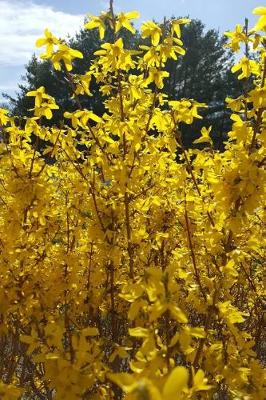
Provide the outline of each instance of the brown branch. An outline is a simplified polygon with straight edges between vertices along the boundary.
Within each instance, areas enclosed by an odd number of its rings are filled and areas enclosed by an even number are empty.
[[[188,242],[189,247],[195,276],[197,282],[204,299],[206,300],[206,295],[203,288],[201,283],[195,255],[192,240],[192,236],[189,225],[189,219],[187,211],[186,202],[186,198],[185,200],[185,219],[186,227]]]

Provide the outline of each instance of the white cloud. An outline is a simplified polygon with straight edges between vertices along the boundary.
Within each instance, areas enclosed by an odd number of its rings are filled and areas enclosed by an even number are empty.
[[[0,0],[0,66],[6,66],[23,65],[27,63],[33,53],[36,52],[35,42],[38,37],[42,36],[45,28],[49,28],[57,37],[65,38],[68,34],[73,35],[78,32],[83,23],[84,19],[84,15],[73,15],[60,11],[55,10],[51,7],[46,5],[37,5],[31,0]]]

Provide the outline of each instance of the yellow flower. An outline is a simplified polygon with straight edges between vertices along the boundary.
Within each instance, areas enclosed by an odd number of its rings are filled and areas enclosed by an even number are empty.
[[[90,19],[92,19],[83,26],[88,30],[98,28],[101,41],[103,38],[104,40],[105,29],[106,29],[104,21],[105,17],[105,13],[104,15],[98,17],[94,16],[90,16]]]
[[[51,57],[54,49],[54,46],[59,44],[60,43],[59,39],[52,34],[48,29],[45,29],[44,34],[45,36],[46,37],[37,39],[36,43],[36,47],[39,47],[46,46],[46,55],[49,59]]]
[[[122,38],[119,38],[114,44],[106,43],[105,43],[101,46],[102,48],[102,50],[98,50],[94,53],[95,55],[106,56],[113,58],[115,57],[119,57],[121,54],[123,50],[123,42]]]
[[[132,12],[124,13],[122,12],[118,14],[116,23],[116,27],[115,31],[117,32],[123,27],[130,31],[130,32],[135,33],[135,29],[133,27],[130,22],[131,19],[134,19],[139,18],[139,13],[136,11],[130,11]]]
[[[210,133],[212,128],[211,125],[208,129],[205,127],[204,126],[201,130],[201,137],[193,141],[195,142],[192,143],[196,144],[203,143],[212,143],[212,138],[211,140]]]
[[[187,18],[179,18],[181,19],[176,19],[171,21],[171,26],[172,34],[174,34],[174,32],[179,39],[181,36],[181,32],[180,25],[185,24],[187,24],[191,22],[191,20]]]
[[[50,96],[46,93],[45,92],[45,88],[42,86],[40,87],[34,91],[31,91],[26,94],[26,96],[31,97],[35,97],[35,105],[36,107],[40,107],[43,100],[44,99],[46,100],[50,98]]]
[[[183,45],[182,41],[176,38],[168,37],[167,37],[159,47],[161,58],[162,61],[165,62],[170,58],[177,60],[177,55],[175,54],[184,55],[186,51],[185,50],[182,46]]]
[[[136,52],[129,50],[125,50],[122,38],[120,38],[113,44],[109,43],[105,43],[100,47],[102,48],[93,54],[100,56],[98,63],[103,65],[105,71],[108,71],[121,69],[126,70],[134,66],[134,62],[132,60],[131,55]]]
[[[184,367],[182,366],[178,366],[172,370],[167,379],[163,389],[163,400],[169,400],[176,399],[181,395],[182,391],[187,389],[188,386],[189,374],[188,370]]]
[[[151,21],[148,21],[144,23],[143,24],[141,27],[142,34],[142,38],[144,38],[151,37],[151,41],[154,46],[157,46],[159,43],[161,35],[162,34],[161,29],[158,25]]]
[[[230,47],[235,52],[240,50],[240,45],[243,41],[243,43],[247,43],[248,42],[248,38],[246,34],[244,33],[243,28],[240,24],[237,24],[234,32],[226,32],[223,34],[232,40],[227,44],[227,47]]]
[[[45,89],[43,86],[37,89],[38,90],[28,92],[27,95],[29,97],[35,97],[35,106],[32,110],[31,108],[30,111],[34,111],[34,115],[39,118],[43,116],[47,118],[47,119],[51,119],[53,115],[51,110],[59,109],[59,107],[55,102],[54,98],[46,93],[45,94]]]
[[[153,67],[152,66],[149,70],[149,75],[146,81],[147,84],[154,82],[157,87],[161,89],[162,89],[164,85],[163,83],[163,79],[169,76],[169,73],[165,71],[159,70],[157,68]]]
[[[240,79],[247,78],[252,74],[258,75],[259,73],[259,65],[256,61],[252,60],[250,60],[246,57],[243,57],[239,62],[231,68],[231,71],[234,73],[241,70],[243,71],[238,76],[239,81]]]
[[[206,378],[203,370],[199,369],[196,373],[193,378],[193,388],[192,390],[196,392],[197,391],[204,391],[209,390],[213,387],[212,386],[207,384],[208,381],[207,378]]]
[[[258,31],[262,31],[260,30],[266,31],[266,7],[258,7],[253,10],[253,14],[257,15],[261,15],[261,16],[255,26],[254,29]]]
[[[231,109],[232,111],[236,111],[239,112],[243,107],[243,96],[239,96],[238,98],[234,99],[227,97],[225,99],[226,104],[227,102],[227,107]]]
[[[1,108],[0,109],[0,124],[5,125],[8,121],[9,119],[7,115],[8,114],[8,110]]]
[[[92,96],[92,94],[90,91],[89,86],[92,78],[92,74],[90,72],[84,73],[86,74],[76,76],[75,82],[76,86],[75,94],[80,95],[80,94],[83,95],[86,93],[88,96]]]
[[[73,59],[78,58],[82,59],[83,58],[83,54],[79,51],[71,48],[65,44],[60,44],[58,49],[57,52],[52,55],[51,59],[55,69],[60,71],[61,69],[61,62],[63,62],[67,71],[71,71],[73,67],[72,68],[72,63]],[[45,58],[47,57],[43,57],[41,58]]]
[[[91,119],[92,120],[96,122],[100,122],[102,121],[100,117],[99,117],[91,111],[87,110],[79,110],[73,113],[67,112],[64,113],[64,117],[68,119],[71,119],[71,121],[73,128],[77,128],[79,126],[86,128],[89,120]]]

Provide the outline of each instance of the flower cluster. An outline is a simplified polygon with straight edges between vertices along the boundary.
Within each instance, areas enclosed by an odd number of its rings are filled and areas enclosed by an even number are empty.
[[[181,38],[182,24],[190,22],[186,19],[178,19],[159,25],[151,21],[142,23],[141,32],[147,44],[134,51],[125,48],[119,31],[123,28],[135,33],[131,20],[139,16],[137,12],[114,14],[111,0],[109,11],[87,21],[85,28],[98,30],[102,40],[107,28],[113,31],[114,42],[102,44],[85,75],[71,74],[74,59],[83,55],[56,38],[47,30],[36,46],[46,46],[44,57],[65,74],[78,107],[77,111],[64,110],[65,119],[60,126],[46,126],[46,122],[58,107],[42,86],[27,94],[35,99],[32,117],[22,121],[8,115],[7,110],[0,109],[0,260],[1,289],[0,294],[0,399],[118,400],[245,399],[263,400],[263,353],[265,300],[263,296],[263,268],[265,264],[266,62],[265,33],[266,7],[254,10],[261,17],[254,28],[246,30],[239,25],[229,35],[232,50],[239,51],[244,46],[257,54],[249,59],[249,52],[232,68],[239,78],[253,81],[253,87],[237,99],[225,99],[232,112],[232,127],[222,153],[212,147],[212,127],[204,127],[195,143],[201,143],[202,149],[184,149],[181,132],[183,123],[192,124],[206,105],[191,99],[168,99],[162,90],[168,75],[164,69],[168,59],[175,59],[185,53]],[[91,95],[90,85],[95,80],[105,97],[105,112],[101,116],[82,108],[78,95]]]

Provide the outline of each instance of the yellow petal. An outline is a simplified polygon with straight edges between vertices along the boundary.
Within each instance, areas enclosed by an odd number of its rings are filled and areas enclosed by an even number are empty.
[[[44,114],[47,119],[51,119],[52,117],[52,113],[50,109],[48,108],[46,108],[44,112]]]
[[[129,394],[136,385],[136,382],[133,376],[127,373],[119,373],[115,374],[108,374],[108,378],[120,387],[125,392]]]
[[[156,46],[159,44],[160,38],[160,34],[159,32],[155,32],[152,37],[152,43],[155,47]]]
[[[35,46],[37,47],[41,47],[45,45],[46,43],[46,39],[44,38],[40,38],[36,40]]]
[[[136,19],[140,17],[140,16],[139,12],[135,11],[130,11],[132,12],[125,13],[126,18],[129,19]]]
[[[95,114],[91,112],[89,114],[89,118],[95,121],[96,122],[100,122],[103,120]]]
[[[130,23],[129,21],[124,21],[122,24],[122,26],[128,30],[132,33],[135,33],[135,29],[133,27]]]
[[[70,53],[72,57],[81,58],[81,59],[83,58],[83,54],[79,51],[77,50],[71,49]]]
[[[200,369],[199,369],[194,377],[193,381],[194,385],[194,390],[197,391],[203,391],[208,390],[212,388],[212,386],[207,384],[207,378],[205,378],[204,371]]]
[[[130,328],[129,331],[129,335],[135,337],[148,337],[149,335],[149,330],[145,328],[139,327],[135,327],[137,328]]]
[[[266,15],[266,7],[258,7],[253,10],[253,14],[260,15]]]
[[[187,323],[188,321],[187,317],[186,316],[182,310],[178,307],[170,304],[169,309],[174,319],[180,323]]]
[[[85,28],[90,30],[91,29],[98,28],[100,24],[98,21],[92,21],[94,20],[90,21],[84,25]]]
[[[183,389],[187,388],[187,387],[189,376],[188,370],[184,367],[180,366],[175,368],[174,369],[170,374],[164,386],[163,391],[163,396],[164,400],[168,400],[177,399],[177,395],[181,393]]]

